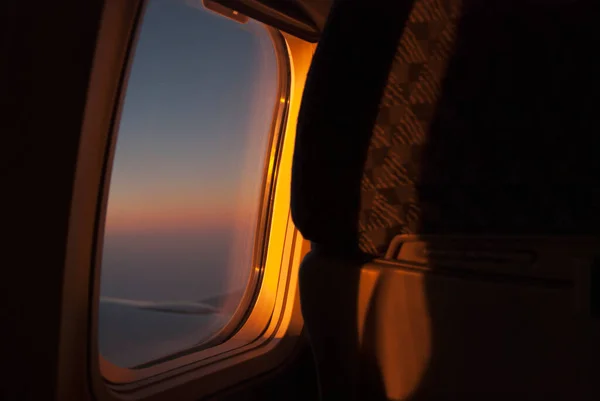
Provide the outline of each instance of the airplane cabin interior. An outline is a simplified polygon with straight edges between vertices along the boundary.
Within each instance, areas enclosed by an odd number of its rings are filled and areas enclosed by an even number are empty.
[[[108,0],[38,2],[9,1],[2,6],[2,166],[3,254],[0,400],[80,401],[423,401],[436,400],[594,401],[600,399],[600,128],[596,107],[600,106],[600,6],[593,0]],[[200,255],[184,266],[182,253]],[[231,231],[219,228],[232,220]]]

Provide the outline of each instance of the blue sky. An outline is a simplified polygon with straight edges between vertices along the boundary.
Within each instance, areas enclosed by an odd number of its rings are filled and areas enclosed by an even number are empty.
[[[198,225],[204,218],[214,224],[240,210],[246,213],[255,209],[271,118],[277,96],[276,61],[274,49],[264,28],[256,22],[240,24],[202,9],[190,7],[192,0],[150,0],[144,17],[129,79],[119,133],[109,201],[109,229],[123,225],[135,230],[135,215],[147,225],[151,223],[154,215],[158,228],[171,218],[173,223],[193,220]]]
[[[102,296],[160,301],[179,300],[197,300],[244,286],[251,268],[251,251],[263,176],[263,170],[273,114],[278,97],[276,56],[272,42],[265,28],[257,22],[240,24],[198,7],[191,7],[192,0],[150,0],[142,23],[125,97],[118,135],[110,188],[102,269]],[[241,266],[238,260],[248,260]]]

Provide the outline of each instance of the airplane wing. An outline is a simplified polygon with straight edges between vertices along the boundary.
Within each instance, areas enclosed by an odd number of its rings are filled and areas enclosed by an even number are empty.
[[[110,297],[100,297],[100,303],[124,306],[140,309],[179,314],[206,315],[216,315],[221,314],[220,308],[214,306],[203,302],[159,302],[134,300]]]

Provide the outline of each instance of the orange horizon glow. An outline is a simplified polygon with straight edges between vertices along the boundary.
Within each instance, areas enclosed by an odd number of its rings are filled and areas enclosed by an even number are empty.
[[[123,124],[119,135],[111,181],[105,228],[106,233],[136,233],[186,231],[201,231],[231,227],[249,230],[248,222],[256,226],[263,184],[262,180],[272,117],[278,101],[277,80],[274,76],[274,45],[262,25],[250,24],[243,29],[257,39],[254,50],[252,85],[248,89],[242,114],[233,120],[225,114],[201,114],[206,107],[196,98],[191,98],[185,104],[198,104],[198,113],[172,121],[173,125],[164,125],[150,113],[132,117],[129,124]],[[127,99],[135,103],[134,110],[150,98],[155,99],[150,96]],[[235,110],[240,99],[230,99]],[[129,117],[128,108],[124,107],[124,116]],[[135,64],[132,75],[137,72]],[[171,113],[179,113],[178,109]]]
[[[256,212],[252,211],[241,212],[238,210],[220,210],[208,211],[205,209],[198,209],[196,210],[183,210],[179,211],[159,210],[148,210],[126,211],[118,212],[110,211],[106,218],[105,231],[113,233],[120,233],[146,231],[169,231],[217,229],[231,227],[248,224],[248,220],[255,220]]]

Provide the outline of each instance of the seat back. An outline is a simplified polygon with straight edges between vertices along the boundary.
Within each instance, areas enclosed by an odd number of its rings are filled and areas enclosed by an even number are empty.
[[[597,399],[600,394],[594,379],[599,373],[592,360],[598,357],[598,321],[594,312],[597,289],[596,255],[600,230],[600,149],[593,107],[599,100],[598,60],[589,50],[600,45],[600,34],[594,24],[599,15],[593,1],[465,1],[364,2],[348,0],[335,3],[314,57],[299,119],[292,189],[292,214],[299,229],[315,246],[302,265],[300,281],[303,312],[317,362],[324,400],[361,394],[368,399],[505,399]]]

